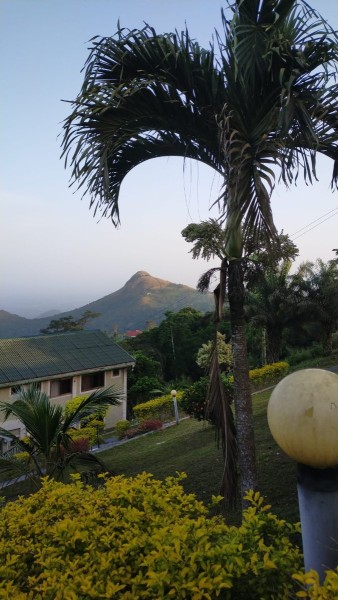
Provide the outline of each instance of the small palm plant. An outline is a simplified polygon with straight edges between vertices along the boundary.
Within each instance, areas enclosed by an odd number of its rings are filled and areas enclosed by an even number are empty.
[[[5,414],[5,419],[12,417],[21,421],[28,435],[23,439],[0,427],[0,434],[10,438],[21,452],[25,453],[26,460],[20,460],[15,456],[8,458],[0,457],[0,473],[9,477],[17,477],[22,475],[40,478],[45,475],[57,479],[63,479],[68,472],[81,470],[94,471],[101,470],[104,466],[101,460],[91,452],[78,450],[72,439],[71,431],[81,420],[94,412],[100,407],[105,407],[120,404],[121,393],[113,387],[98,390],[86,397],[72,410],[65,413],[62,406],[53,404],[45,392],[41,391],[36,385],[32,384],[26,389],[20,388],[17,399],[13,402],[4,402],[0,404],[0,410]]]

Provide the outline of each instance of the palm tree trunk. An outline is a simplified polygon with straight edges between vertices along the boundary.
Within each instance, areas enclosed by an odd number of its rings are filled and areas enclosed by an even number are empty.
[[[332,354],[333,350],[333,343],[332,330],[330,329],[324,329],[323,336],[322,335],[323,345],[323,350],[324,356],[329,356]]]
[[[248,490],[256,488],[257,478],[255,455],[255,446],[253,420],[251,393],[247,355],[247,350],[245,330],[243,268],[240,260],[234,260],[229,262],[228,289],[228,295],[232,336],[234,384],[235,400],[234,398],[236,423],[238,461],[240,476],[240,485],[242,497]]]
[[[280,360],[280,356],[282,341],[282,332],[275,328],[273,330],[268,328],[267,335],[267,358],[268,364],[272,364]]]

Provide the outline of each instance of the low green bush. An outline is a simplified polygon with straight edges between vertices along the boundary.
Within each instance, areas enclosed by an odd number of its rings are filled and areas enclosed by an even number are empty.
[[[205,419],[206,413],[206,397],[208,385],[208,377],[203,377],[192,385],[186,390],[184,391],[181,403],[181,408],[189,415],[200,421]],[[224,384],[224,390],[227,396],[229,403],[231,404],[233,400],[233,381],[231,381],[226,376],[222,376],[223,386]],[[213,422],[213,416],[209,415],[208,421]]]
[[[131,424],[129,420],[125,419],[126,420],[121,420],[115,423],[114,431],[119,440],[122,439],[125,435],[126,431],[130,428]]]
[[[46,479],[38,492],[10,503],[1,508],[0,531],[0,598],[12,598],[17,600],[52,599],[82,600],[97,599],[132,600],[141,599],[213,600],[217,598],[243,600],[284,600],[303,593],[303,577],[300,551],[289,539],[298,528],[278,519],[269,510],[258,493],[248,495],[251,503],[244,515],[241,527],[229,526],[219,517],[207,517],[208,509],[191,494],[186,494],[178,477],[160,481],[144,473],[133,479],[121,476],[108,479],[97,489],[81,483],[78,474],[70,486]],[[330,600],[336,597],[328,588],[326,595],[312,597]],[[338,573],[332,576],[335,586],[338,580]],[[311,597],[311,586],[305,591]]]
[[[101,442],[101,437],[97,428],[89,425],[81,428],[74,428],[69,431],[72,440],[87,439],[89,446],[93,446],[97,443],[98,435]]]
[[[332,337],[332,341],[333,349],[338,349],[338,331],[337,331],[333,333]]]
[[[293,350],[292,352],[288,353],[288,361],[291,366],[298,364],[316,357],[322,356],[323,353],[321,345],[317,344],[313,344],[312,347]]]
[[[174,416],[174,403],[171,394],[167,394],[144,403],[136,405],[133,410],[136,418],[140,421],[147,419],[158,419],[164,422],[173,420]],[[176,398],[179,407],[183,396],[183,392],[178,391]]]

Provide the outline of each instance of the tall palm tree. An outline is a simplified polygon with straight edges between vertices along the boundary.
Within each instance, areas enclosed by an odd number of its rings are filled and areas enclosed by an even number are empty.
[[[100,407],[106,407],[119,404],[121,394],[112,387],[96,391],[84,398],[78,406],[65,413],[62,406],[53,404],[47,395],[32,383],[27,389],[20,388],[17,399],[12,402],[4,402],[0,404],[0,411],[4,413],[5,420],[9,417],[17,419],[23,424],[27,434],[26,438],[22,439],[5,429],[0,427],[0,434],[10,438],[22,452],[26,453],[28,460],[28,473],[40,477],[46,474],[51,477],[62,478],[67,471],[81,469],[94,470],[102,467],[102,463],[97,456],[89,452],[78,452],[72,442],[71,431],[81,420],[94,412]],[[27,475],[27,465],[23,462],[14,458],[0,458],[0,472],[9,476]]]
[[[266,354],[267,363],[270,364],[279,361],[283,337],[283,333],[286,328],[295,324],[299,321],[299,315],[297,309],[297,296],[294,292],[291,279],[289,275],[291,265],[291,261],[284,261],[276,268],[267,269],[256,288],[248,293],[246,297],[247,309],[247,315],[251,323],[262,328],[265,334]]]
[[[320,324],[321,337],[324,355],[331,355],[333,348],[333,333],[337,330],[338,324],[338,304],[337,300],[338,292],[338,265],[336,260],[331,260],[326,263],[318,258],[315,263],[309,261],[302,263],[294,277],[295,283],[298,284],[303,296],[303,310],[304,314],[308,319]]]
[[[276,234],[269,204],[277,169],[287,186],[302,172],[307,182],[316,176],[316,156],[318,151],[334,160],[333,184],[338,182],[337,135],[338,129],[336,72],[338,63],[337,34],[305,2],[293,0],[237,0],[233,3],[231,21],[222,13],[222,32],[215,34],[216,44],[204,49],[191,39],[187,30],[182,33],[157,34],[148,24],[141,30],[119,29],[113,37],[93,39],[91,51],[86,64],[83,86],[64,125],[63,152],[66,164],[71,163],[71,182],[90,196],[90,206],[111,218],[114,224],[119,223],[119,194],[122,182],[133,168],[149,159],[173,155],[200,161],[213,168],[224,178],[220,198],[227,235],[227,276],[234,356],[235,403],[239,464],[242,493],[256,485],[254,434],[245,335],[242,253],[244,237],[264,231],[268,238]]]

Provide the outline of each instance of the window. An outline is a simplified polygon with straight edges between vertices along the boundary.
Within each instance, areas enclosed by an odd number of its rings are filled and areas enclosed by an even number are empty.
[[[51,381],[50,384],[50,397],[55,397],[72,393],[72,378],[63,378],[65,379],[60,379]]]
[[[85,391],[97,388],[103,387],[104,385],[104,371],[98,371],[100,372],[95,372],[84,375],[82,375],[81,382],[81,391]]]
[[[21,389],[21,386],[13,386],[15,387],[11,387],[10,392],[11,397],[14,397],[18,395]]]
[[[120,369],[116,368],[114,369],[113,369],[112,373],[113,377],[116,377],[120,375]]]

